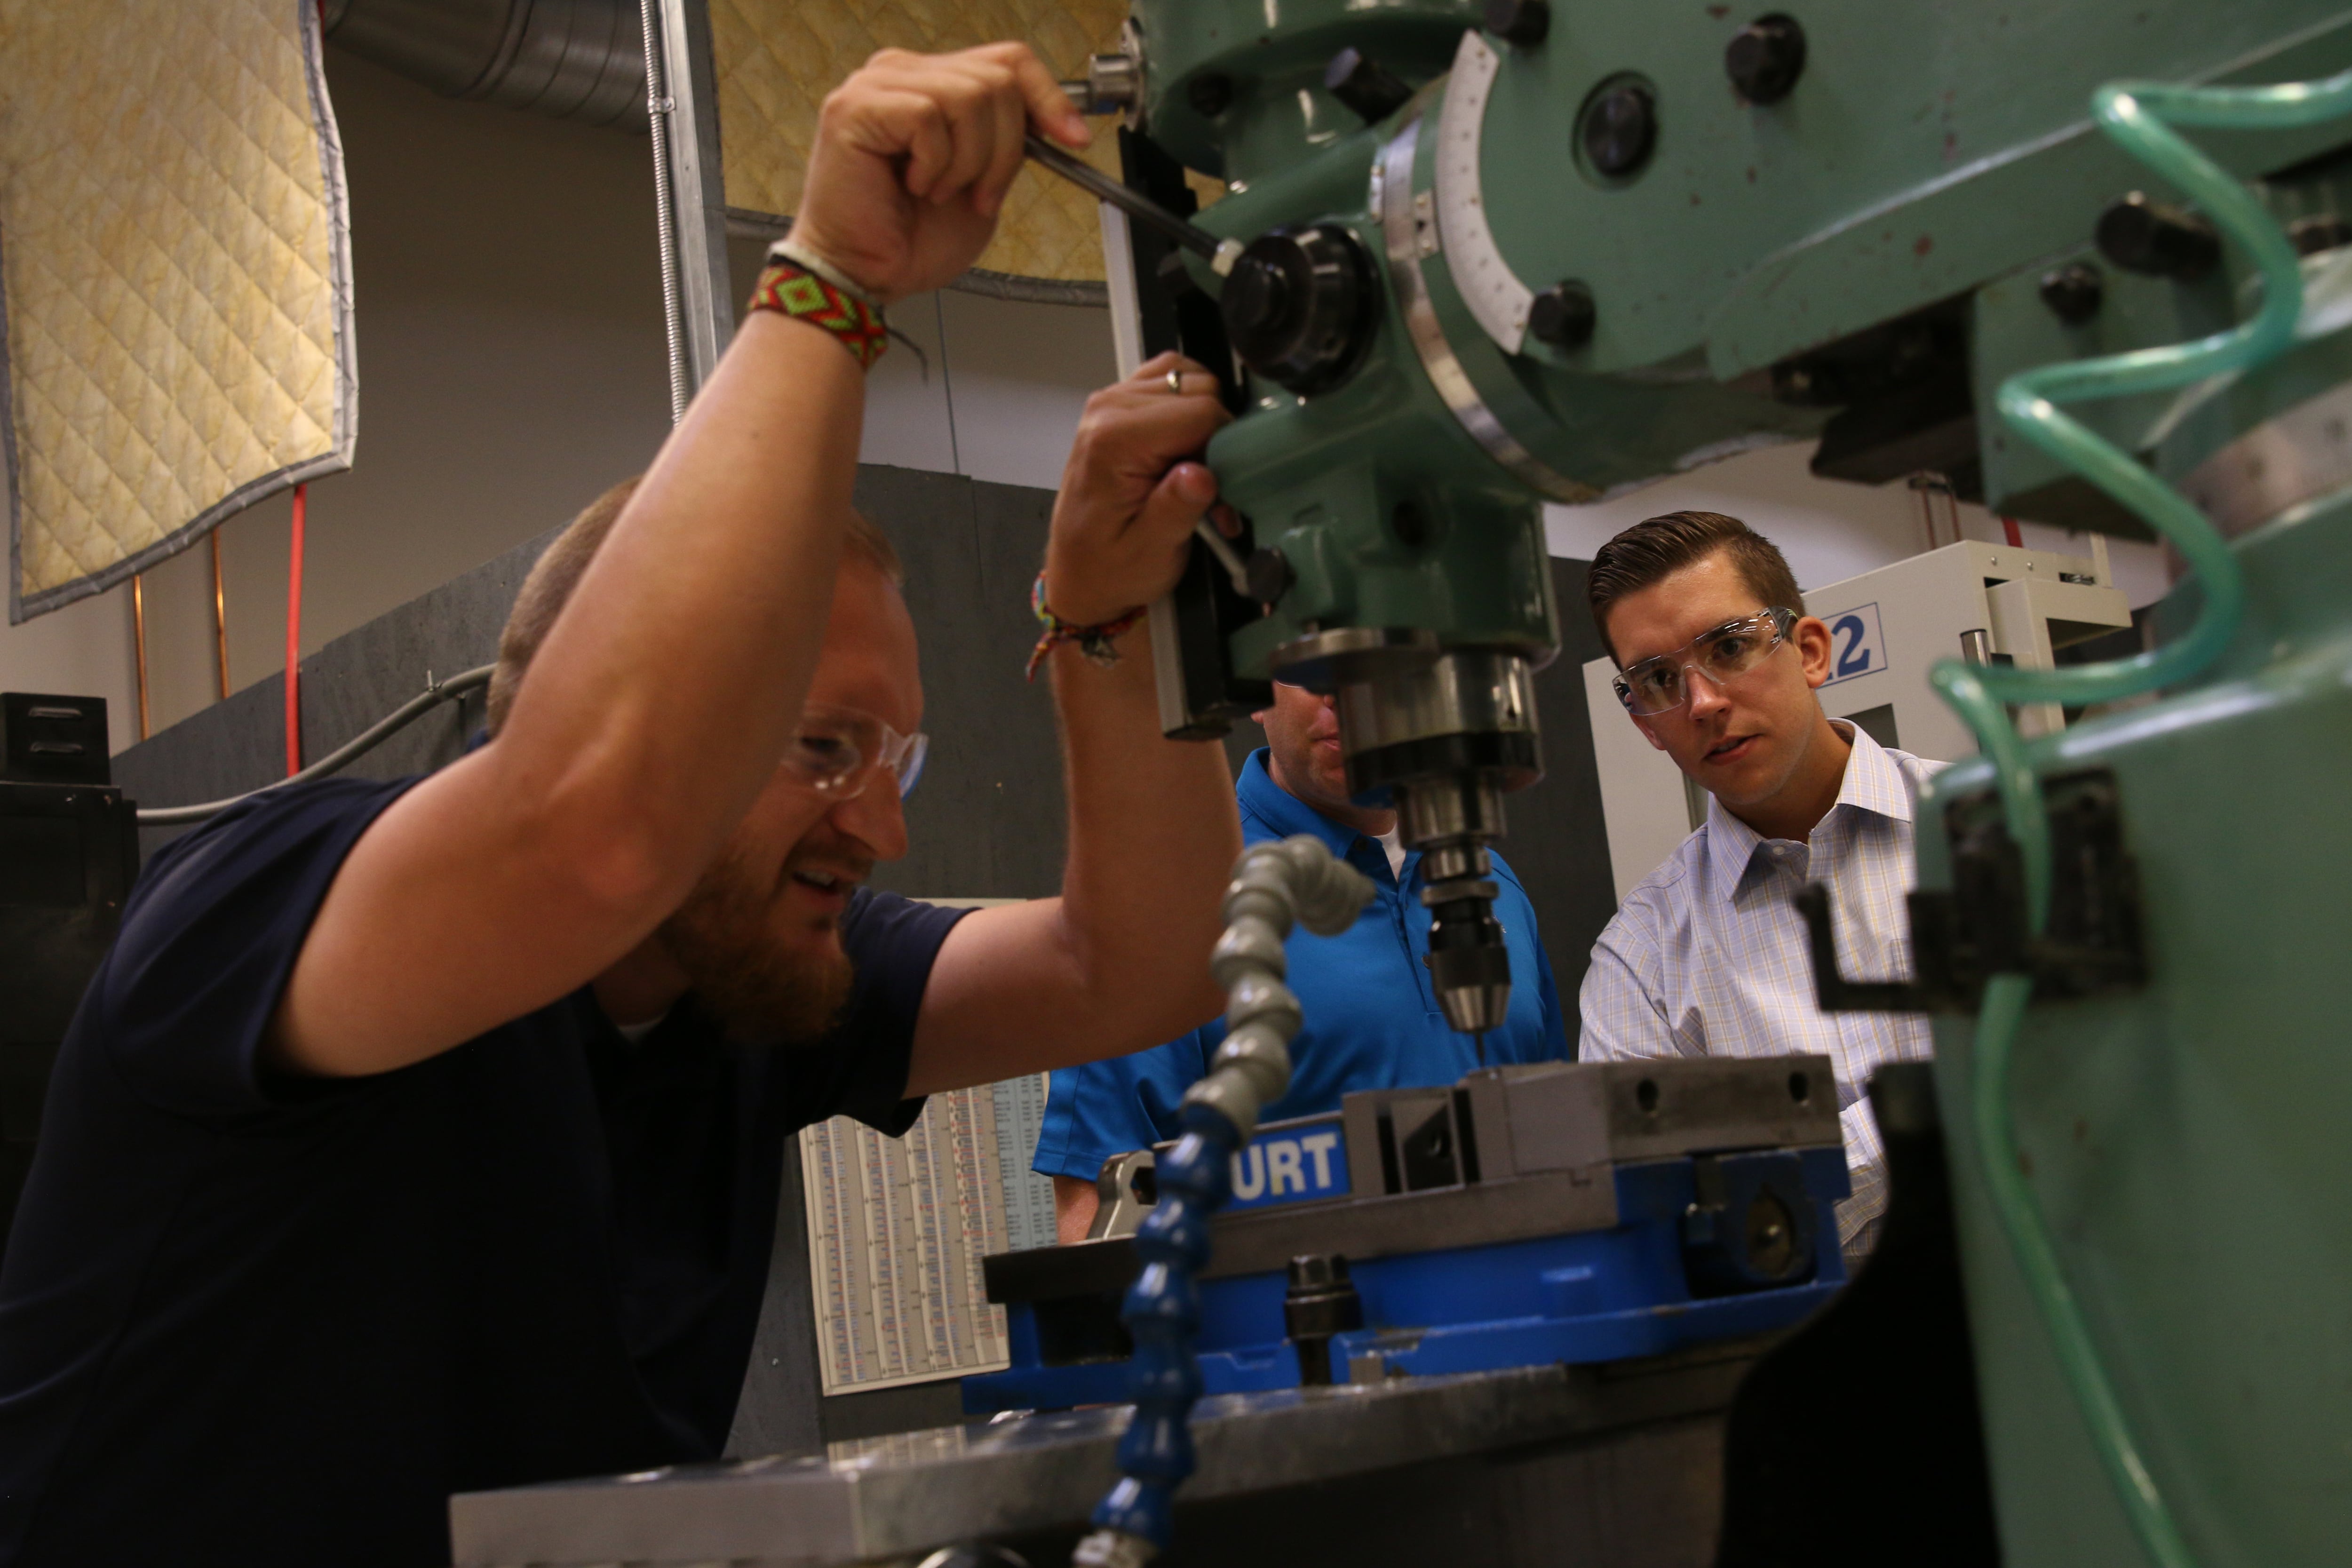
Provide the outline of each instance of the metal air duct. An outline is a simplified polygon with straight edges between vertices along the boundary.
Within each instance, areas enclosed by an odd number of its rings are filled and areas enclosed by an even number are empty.
[[[555,117],[643,131],[646,127],[646,75],[638,0],[324,0],[324,34],[333,44],[453,97],[488,100]]]

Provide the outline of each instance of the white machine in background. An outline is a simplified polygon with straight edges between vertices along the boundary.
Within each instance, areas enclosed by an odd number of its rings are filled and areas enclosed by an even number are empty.
[[[2130,606],[2114,584],[2104,537],[2094,534],[2087,558],[1966,540],[1805,594],[1805,610],[1829,624],[1833,639],[1832,676],[1819,692],[1828,715],[1853,721],[1884,744],[1944,762],[1974,752],[1973,737],[1928,685],[1927,671],[1937,660],[1955,657],[2051,668],[2056,649],[2132,625]],[[1620,900],[1704,819],[1706,799],[1631,722],[1611,687],[1616,667],[1604,657],[1584,665],[1586,694],[1615,888]],[[2020,728],[2030,736],[2060,727],[2063,715],[2046,709],[2020,714]]]

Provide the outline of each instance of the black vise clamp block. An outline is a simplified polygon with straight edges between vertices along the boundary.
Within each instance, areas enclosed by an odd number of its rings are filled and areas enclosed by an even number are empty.
[[[1810,882],[1791,899],[1807,925],[1818,1003],[1823,1011],[1976,1012],[1992,974],[2022,973],[2032,977],[2037,999],[2083,997],[2138,989],[2147,982],[2137,865],[2125,847],[2117,784],[2110,769],[2093,769],[2050,777],[2042,785],[2052,837],[2053,881],[2049,925],[2040,937],[2029,934],[2021,853],[2006,829],[1993,791],[1976,792],[1953,800],[1945,812],[1953,885],[1949,890],[1914,890],[1907,898],[1917,978],[1910,981],[1852,980],[1841,973],[1834,942],[1829,889]]]

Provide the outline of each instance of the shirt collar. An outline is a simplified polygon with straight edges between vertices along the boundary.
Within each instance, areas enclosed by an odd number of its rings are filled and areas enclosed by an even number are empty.
[[[1902,773],[1884,748],[1861,727],[1845,719],[1829,721],[1852,744],[1839,794],[1822,822],[1827,823],[1841,808],[1849,806],[1907,825],[1913,818],[1912,800]],[[1764,838],[1709,795],[1706,823],[1706,849],[1721,896],[1727,900],[1735,895]]]
[[[1736,893],[1754,856],[1764,841],[1759,834],[1730,813],[1710,793],[1705,826],[1707,854],[1720,897],[1728,902]]]
[[[1831,720],[1831,723],[1850,740],[1853,748],[1840,793],[1833,808],[1849,805],[1906,825],[1913,820],[1913,800],[1904,776],[1885,750],[1865,730],[1847,720]]]
[[[1321,840],[1335,856],[1344,859],[1360,835],[1353,828],[1331,821],[1305,802],[1289,794],[1273,780],[1266,765],[1268,748],[1260,748],[1250,754],[1237,783],[1236,793],[1244,813],[1255,818],[1276,838],[1307,833]]]

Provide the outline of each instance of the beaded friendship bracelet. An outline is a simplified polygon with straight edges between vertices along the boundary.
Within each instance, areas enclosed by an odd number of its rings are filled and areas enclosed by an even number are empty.
[[[1119,657],[1114,639],[1140,622],[1147,613],[1144,607],[1137,607],[1108,622],[1091,626],[1080,626],[1064,621],[1047,607],[1045,601],[1045,576],[1041,572],[1032,588],[1032,612],[1045,629],[1033,649],[1026,667],[1026,679],[1034,682],[1036,672],[1054,647],[1065,642],[1076,642],[1082,656],[1089,662],[1104,668],[1116,664]]]
[[[798,262],[772,252],[748,304],[751,310],[770,310],[818,325],[835,335],[863,367],[870,367],[888,347],[887,329],[879,309]]]

